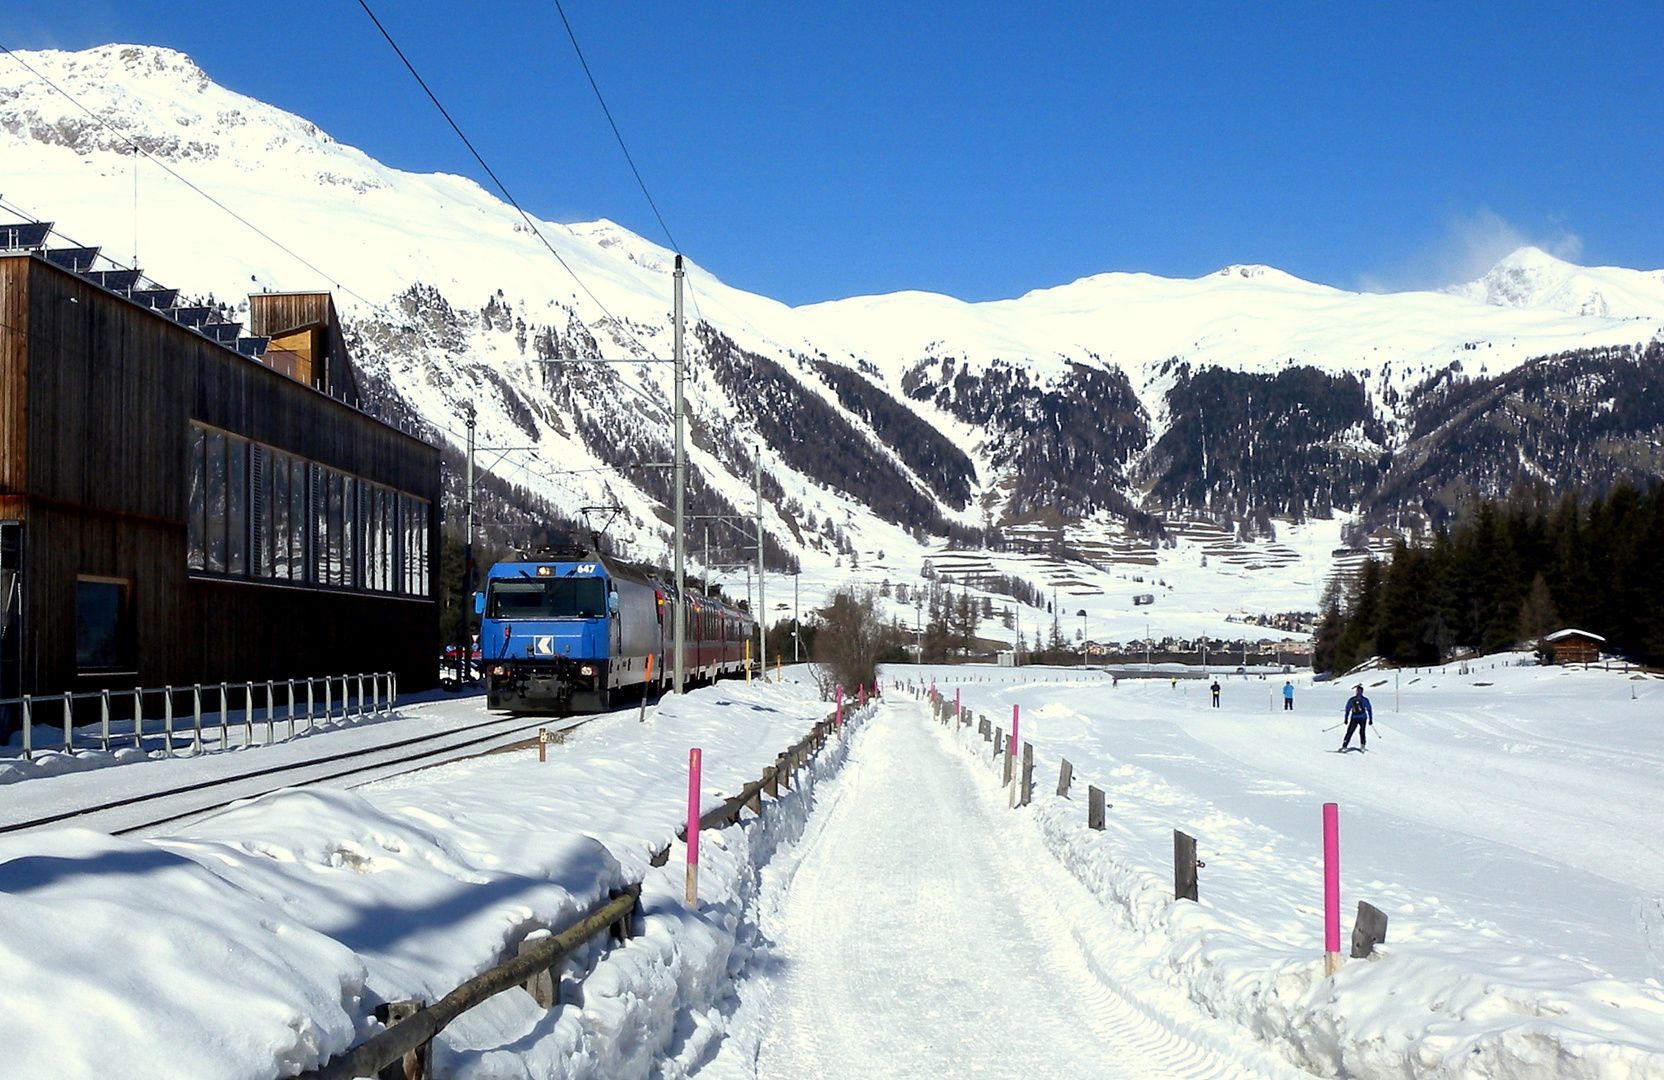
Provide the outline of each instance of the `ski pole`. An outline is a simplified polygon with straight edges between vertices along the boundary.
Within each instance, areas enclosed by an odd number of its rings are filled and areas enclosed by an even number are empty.
[[[1336,729],[1348,723],[1346,720],[1323,729],[1324,732],[1328,732]]]

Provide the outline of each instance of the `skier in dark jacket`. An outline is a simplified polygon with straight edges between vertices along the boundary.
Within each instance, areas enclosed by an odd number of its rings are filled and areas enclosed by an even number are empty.
[[[1212,706],[1216,708],[1220,707],[1220,696],[1221,688],[1216,678],[1210,687],[1212,696]]]
[[[1363,751],[1366,747],[1366,726],[1373,724],[1373,713],[1370,701],[1363,693],[1363,685],[1354,686],[1354,694],[1345,704],[1344,717],[1348,726],[1344,736],[1341,751],[1346,750],[1354,732],[1358,735],[1359,749]]]

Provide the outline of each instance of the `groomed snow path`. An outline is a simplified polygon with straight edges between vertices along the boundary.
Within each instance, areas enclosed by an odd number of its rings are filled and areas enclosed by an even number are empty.
[[[835,799],[804,837],[795,874],[764,932],[775,938],[777,969],[754,1067],[759,1080],[801,1080],[808,1077],[1052,1077],[1203,1078],[1257,1075],[1184,1040],[1137,1010],[1101,982],[1070,927],[1083,909],[1111,917],[1033,842],[1015,842],[1010,814],[994,778],[980,776],[933,731],[923,706],[910,701],[880,710],[858,738]]]

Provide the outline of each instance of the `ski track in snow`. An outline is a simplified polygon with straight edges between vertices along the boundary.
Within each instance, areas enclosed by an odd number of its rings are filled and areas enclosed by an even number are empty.
[[[751,978],[772,984],[740,996],[765,1001],[751,1013],[767,1015],[753,1062],[733,1061],[747,1049],[734,1045],[711,1071],[772,1080],[803,1077],[1031,1076],[1229,1078],[1258,1075],[1174,1033],[1116,994],[1098,978],[1088,945],[1077,936],[1069,908],[1097,903],[1024,833],[1013,830],[992,782],[975,775],[928,730],[922,708],[908,703],[886,710],[860,735],[839,792],[801,842],[775,910],[762,913],[762,929],[775,940],[771,965]]]

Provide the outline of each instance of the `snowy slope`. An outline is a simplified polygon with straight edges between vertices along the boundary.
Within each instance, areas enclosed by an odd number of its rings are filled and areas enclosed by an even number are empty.
[[[689,261],[690,316],[735,344],[739,367],[722,369],[698,334],[691,335],[692,466],[710,489],[706,514],[751,510],[753,452],[769,481],[768,534],[817,581],[837,581],[853,559],[911,578],[949,523],[972,527],[1001,523],[1015,505],[1031,520],[1034,483],[1100,476],[1083,540],[1107,546],[1128,541],[1105,488],[1133,506],[1146,497],[1137,472],[1173,418],[1164,395],[1186,368],[1275,373],[1297,364],[1360,377],[1384,432],[1337,431],[1322,438],[1370,461],[1394,444],[1393,405],[1426,376],[1459,361],[1492,375],[1556,350],[1632,344],[1664,333],[1657,274],[1551,265],[1518,255],[1464,293],[1357,294],[1303,281],[1265,266],[1234,266],[1192,281],[1107,273],[1012,299],[976,304],[915,292],[792,307],[727,286]],[[248,224],[209,203],[17,64],[0,65],[0,188],[7,202],[126,263],[136,258],[153,280],[236,303],[249,290],[331,288],[353,327],[366,383],[427,422],[433,438],[460,446],[463,410],[477,407],[486,467],[564,509],[617,503],[625,509],[610,531],[626,555],[660,560],[670,543],[658,487],[616,467],[621,457],[661,462],[668,443],[668,366],[552,367],[550,357],[660,358],[670,352],[670,252],[610,222],[537,224],[559,261],[508,206],[467,178],[392,170],[283,110],[224,89],[177,51],[113,44],[80,53],[19,53],[26,62]],[[1028,398],[974,420],[903,390],[906,375],[949,358],[960,373],[1017,372],[1043,393],[1074,394],[1074,428],[1115,428],[1081,397],[1081,370],[1124,376],[1149,429],[1121,441],[1127,460],[1071,462],[1067,446],[1036,466],[1019,458],[1035,442]],[[793,452],[802,428],[766,425],[752,397],[752,363],[779,365],[770,409],[797,413],[818,403],[839,426],[827,436],[846,462]],[[933,429],[968,456],[970,499],[962,508],[931,487],[918,432]],[[813,364],[819,359],[864,378],[891,407],[890,427],[845,406]],[[850,477],[904,491],[911,517],[851,488]],[[718,526],[712,562],[732,565],[751,555]],[[1321,582],[1333,567],[1315,544],[1293,580]],[[929,428],[894,428],[899,415]]]
[[[1566,262],[1529,245],[1511,253],[1479,280],[1448,290],[1454,294],[1498,306],[1560,312],[1576,315],[1638,319],[1657,319],[1664,310],[1664,271],[1639,271],[1617,267],[1581,267]]]
[[[968,304],[936,295],[907,293],[835,301],[799,309],[820,329],[819,337],[844,340],[849,351],[896,369],[928,355],[962,355],[974,361],[998,357],[1089,360],[1092,355],[1124,367],[1140,390],[1153,386],[1155,366],[1170,358],[1255,371],[1277,371],[1290,361],[1350,372],[1391,367],[1403,384],[1463,356],[1470,342],[1493,344],[1485,360],[1495,371],[1505,370],[1532,356],[1601,343],[1619,344],[1664,330],[1664,286],[1649,312],[1655,321],[1641,332],[1614,319],[1566,313],[1549,304],[1517,303],[1504,312],[1484,296],[1413,292],[1389,294],[1353,293],[1308,282],[1265,266],[1232,266],[1194,281],[1124,273],[1098,275],[1010,300]]]
[[[1111,983],[1157,1007],[1194,1007],[1236,1022],[1293,1063],[1316,1074],[1358,1077],[1648,1077],[1664,1075],[1664,968],[1657,780],[1663,760],[1655,717],[1664,683],[1627,673],[1513,666],[1523,658],[1503,656],[1476,666],[1404,671],[1398,689],[1390,679],[1368,678],[1376,722],[1367,754],[1334,754],[1346,687],[1296,680],[1295,711],[1282,711],[1279,681],[1223,677],[1221,708],[1211,708],[1202,682],[1122,679],[1114,688],[1065,670],[892,669],[891,676],[938,683],[946,694],[1007,728],[1015,704],[1036,761],[1036,802],[1010,828],[1030,830],[1098,897]],[[1340,804],[1343,951],[1357,901],[1369,901],[1390,915],[1386,943],[1373,960],[1350,960],[1333,980],[1324,978],[1320,806],[1327,800]],[[1174,828],[1198,838],[1200,904],[1173,901],[1171,853]],[[1111,805],[1103,833],[1086,829],[1085,785],[1101,787]],[[1052,795],[1061,757],[1075,765],[1071,797]],[[987,745],[972,730],[963,737],[978,752]]]

